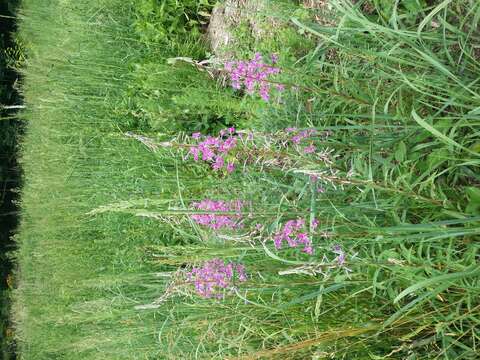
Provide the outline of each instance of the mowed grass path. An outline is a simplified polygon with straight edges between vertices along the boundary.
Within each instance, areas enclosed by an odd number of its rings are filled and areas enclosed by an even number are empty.
[[[24,0],[20,14],[20,35],[29,50],[23,85],[28,125],[21,152],[24,181],[14,310],[20,357],[26,359],[186,359],[265,358],[298,359],[326,356],[360,359],[416,356],[420,358],[474,358],[478,347],[478,237],[479,231],[474,184],[478,167],[478,84],[472,77],[479,62],[468,56],[446,67],[425,50],[416,33],[375,26],[351,7],[342,8],[350,22],[338,33],[296,21],[308,38],[312,53],[299,61],[288,82],[304,84],[315,90],[311,93],[287,93],[285,106],[271,106],[238,97],[188,66],[171,67],[165,61],[173,52],[155,44],[141,44],[132,24],[137,14],[134,4],[117,0]],[[237,119],[241,125],[255,124],[259,130],[275,131],[287,126],[312,127],[331,133],[330,137],[315,139],[317,146],[333,147],[340,185],[326,187],[325,193],[318,192],[305,173],[322,169],[320,162],[285,148],[295,168],[268,168],[268,158],[226,177],[211,172],[208,166],[193,163],[169,145],[154,151],[124,133],[131,131],[156,139],[185,141],[175,130],[190,128],[164,117],[157,107],[176,101],[186,106],[190,98],[200,110],[250,115],[253,119]],[[205,198],[246,199],[252,204],[254,221],[265,225],[262,235],[267,241],[287,219],[318,217],[327,236],[315,239],[317,251],[311,258],[292,249],[279,252],[256,233],[219,234],[203,229],[185,216],[192,201]],[[177,272],[214,257],[245,263],[250,278],[238,291],[222,300],[200,298]],[[332,245],[339,243],[348,253],[349,275],[342,267],[323,277],[323,253],[333,260]],[[448,34],[448,45],[477,34]],[[439,34],[423,39],[432,48],[443,42]],[[179,46],[173,56],[184,56],[196,46]],[[289,55],[281,52],[281,65],[287,67]],[[397,56],[389,58],[385,50],[398,51]],[[212,103],[198,101],[203,92]],[[177,116],[193,116],[192,111],[178,112]],[[317,49],[316,37],[326,40]],[[467,18],[478,23],[478,18],[470,13]]]

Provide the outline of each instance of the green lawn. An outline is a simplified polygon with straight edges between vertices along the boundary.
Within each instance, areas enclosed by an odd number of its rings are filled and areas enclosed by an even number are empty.
[[[110,0],[24,0],[19,14],[21,38],[27,49],[23,86],[26,108],[21,116],[29,122],[22,143],[20,161],[24,171],[13,312],[20,359],[322,359],[476,359],[480,337],[479,267],[480,199],[479,180],[480,70],[480,4],[476,1],[409,1],[397,8],[376,0],[376,13],[344,1],[335,1],[336,27],[322,26],[315,21],[314,9],[304,9],[290,1],[267,1],[268,10],[257,20],[267,28],[274,20],[278,31],[256,38],[246,26],[238,26],[234,57],[249,60],[257,50],[267,57],[276,52],[281,73],[274,79],[287,88],[267,101],[235,90],[218,79],[184,61],[166,61],[173,56],[204,60],[209,54],[202,36],[179,34],[160,36],[159,18],[149,19],[151,2]],[[195,161],[189,150],[196,142],[190,135],[196,132],[216,136],[220,129],[235,126],[242,137],[227,160],[236,163],[234,172],[214,171],[204,160]],[[207,299],[192,284],[187,273],[213,259],[245,265],[246,281],[237,273],[226,288]],[[298,246],[275,248],[274,238],[289,220],[303,219],[306,225],[296,232],[308,233],[314,252],[310,256]],[[244,202],[241,213],[218,208],[211,214],[194,208],[203,199]],[[214,230],[200,224],[199,215],[242,222],[243,227]],[[318,130],[297,145],[287,128]],[[307,154],[306,145],[314,145],[317,153]]]

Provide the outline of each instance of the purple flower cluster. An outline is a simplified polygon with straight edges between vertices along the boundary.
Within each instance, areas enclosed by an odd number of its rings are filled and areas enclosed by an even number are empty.
[[[277,249],[281,249],[285,240],[289,247],[293,248],[303,244],[303,248],[302,252],[312,255],[314,251],[312,245],[312,241],[309,236],[306,228],[305,219],[297,219],[295,220],[290,220],[285,223],[279,232],[274,235],[274,244]],[[314,220],[311,225],[311,229],[314,230],[318,227],[318,221]]]
[[[313,136],[317,135],[317,131],[314,129],[299,130],[296,128],[287,128],[286,127],[285,132],[291,136],[290,141],[296,145],[300,145],[304,140],[307,140]],[[307,154],[311,154],[316,152],[316,147],[311,142],[309,145],[304,147],[303,149],[303,153]]]
[[[269,65],[264,63],[262,55],[260,53],[256,53],[253,59],[248,61],[232,61],[225,63],[224,68],[230,78],[231,84],[234,89],[240,89],[244,87],[247,93],[252,94],[258,89],[259,94],[264,101],[269,101],[270,97],[271,83],[269,77],[280,73],[280,68]],[[285,87],[283,84],[276,84],[275,88],[279,91],[283,91]],[[271,63],[274,64],[278,61],[278,56],[274,54],[271,57]]]
[[[324,187],[318,184],[319,180],[319,176],[315,175],[310,175],[309,177],[312,184],[316,186],[316,191],[319,193],[324,193],[326,191]]]
[[[244,204],[241,200],[225,201],[218,201],[207,199],[198,202],[194,202],[191,206],[195,209],[212,213],[194,214],[190,217],[197,223],[201,225],[206,226],[214,230],[218,230],[222,228],[236,229],[242,227],[241,221],[242,217],[242,209]],[[234,212],[234,214],[218,214],[221,213],[228,213],[230,212]]]
[[[202,267],[194,267],[191,271],[187,273],[187,281],[193,283],[198,295],[207,298],[215,297],[220,299],[224,297],[220,291],[223,289],[231,288],[235,277],[241,282],[245,282],[247,280],[247,276],[245,272],[245,268],[242,264],[230,263],[226,264],[223,260],[216,258],[204,263]]]
[[[339,264],[337,265],[343,266],[345,262],[346,258],[346,254],[345,253],[340,245],[336,245],[332,247],[332,252],[336,254],[337,256],[335,259],[335,261]]]
[[[234,163],[226,161],[226,158],[229,154],[236,146],[238,141],[235,132],[235,128],[232,127],[221,131],[217,137],[208,136],[204,137],[199,133],[192,134],[192,138],[198,141],[198,144],[190,148],[190,153],[192,154],[195,161],[202,160],[211,163],[212,168],[217,171],[225,168],[228,173],[234,172],[235,167]]]

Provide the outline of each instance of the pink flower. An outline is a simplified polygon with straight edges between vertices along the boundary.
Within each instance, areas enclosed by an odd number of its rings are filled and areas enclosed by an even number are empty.
[[[245,272],[245,266],[241,264],[236,264],[236,272],[238,273],[239,281],[243,282],[247,280],[247,276]]]
[[[192,134],[192,138],[195,139],[199,139],[201,137],[201,133],[200,132],[196,132]]]
[[[293,143],[298,144],[300,143],[302,139],[301,136],[297,135],[296,135],[292,137],[291,140]]]
[[[224,165],[224,161],[223,157],[219,156],[217,156],[214,163],[213,163],[212,167],[214,170],[218,170],[222,168]]]
[[[305,225],[305,219],[298,219],[296,220],[290,220],[285,223],[279,232],[276,233],[273,238],[274,244],[277,250],[281,249],[284,241],[286,241],[289,247],[293,248],[298,246],[298,245],[303,243],[304,247],[302,251],[308,254],[313,254],[312,242],[306,230]]]
[[[280,234],[278,234],[274,236],[274,244],[276,249],[281,249],[282,247],[283,236]]]
[[[335,245],[332,250],[334,253],[338,255],[335,259],[340,266],[344,265],[346,259],[346,255],[341,246],[339,245]]]
[[[269,92],[269,86],[265,84],[263,84],[260,89],[260,95],[263,100],[268,102],[270,97]]]
[[[270,87],[268,82],[268,78],[273,75],[279,74],[281,71],[280,69],[263,63],[263,58],[260,53],[256,53],[251,61],[240,61],[228,62],[224,64],[224,69],[228,74],[230,78],[231,84],[234,89],[241,89],[243,86],[249,94],[253,94],[258,88],[259,94],[264,101],[269,101],[270,97]],[[280,92],[284,90],[284,85],[280,84],[275,87]],[[271,57],[273,64],[278,60],[278,56],[274,54]]]
[[[191,149],[190,147],[190,152],[193,156],[195,161],[198,161],[199,160],[199,156],[200,150],[196,147],[192,147]]]
[[[237,80],[233,81],[235,80],[232,80],[232,87],[237,90],[240,90],[241,89],[241,85],[239,81]]]
[[[242,219],[242,209],[244,204],[241,200],[225,201],[216,201],[208,199],[205,199],[200,202],[196,202],[192,203],[193,210],[194,209],[205,211],[208,213],[193,214],[189,217],[198,224],[209,227],[214,230],[218,230],[223,228],[234,229],[242,227],[241,221]],[[236,214],[223,214],[226,213],[231,213],[232,211]]]
[[[228,173],[232,173],[234,171],[235,167],[235,165],[234,164],[229,162],[227,165],[226,169]]]
[[[307,233],[298,233],[297,236],[298,242],[304,244],[306,244],[310,242],[310,240]]]
[[[204,262],[201,267],[193,267],[191,271],[186,274],[187,282],[193,283],[196,292],[199,295],[206,298],[210,298],[214,297],[219,299],[223,298],[223,289],[227,289],[233,287],[234,283],[234,278],[237,277],[239,282],[245,282],[248,278],[246,274],[244,265],[241,264],[231,263],[226,264],[223,260],[216,258],[205,262]]]
[[[198,144],[191,147],[189,152],[193,155],[195,161],[198,161],[201,153],[202,162],[203,161],[209,162],[214,170],[219,170],[225,166],[225,158],[232,150],[236,148],[238,135],[235,135],[235,127],[229,127],[231,128],[221,130],[218,137],[208,136],[202,140],[199,132],[192,135],[192,137],[198,140]],[[229,163],[226,168],[228,173],[231,173],[234,169],[233,163]]]
[[[234,148],[235,147],[237,143],[237,139],[232,137],[231,137],[227,139],[219,146],[219,150],[223,152],[227,152]]]
[[[297,132],[297,128],[288,128],[284,130],[288,133],[295,133],[295,135],[290,139],[293,143],[298,144],[303,140],[308,138],[316,134],[318,132],[314,129],[310,129],[304,130]]]
[[[313,255],[313,248],[311,246],[307,246],[301,251],[304,252],[310,255]]]
[[[306,154],[310,154],[315,152],[316,151],[316,147],[312,144],[308,146],[303,149],[303,152]]]
[[[206,146],[203,146],[199,148],[202,153],[202,160],[207,161],[209,161],[213,159],[215,155],[215,154],[210,148]]]

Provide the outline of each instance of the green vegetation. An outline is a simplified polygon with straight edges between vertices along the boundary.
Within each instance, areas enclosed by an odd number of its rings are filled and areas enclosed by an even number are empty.
[[[135,5],[136,12],[134,24],[140,38],[147,46],[152,43],[161,43],[165,46],[174,46],[180,41],[197,41],[201,36],[201,28],[208,24],[207,18],[215,2],[214,0],[184,0],[180,1],[174,0],[157,1],[145,0],[140,0]]]
[[[480,206],[479,182],[480,68],[480,4],[476,1],[405,1],[398,8],[383,1],[333,1],[335,26],[322,24],[316,10],[287,1],[267,2],[270,10],[258,18],[260,28],[279,30],[258,37],[245,24],[236,28],[238,42],[233,49],[236,59],[251,59],[255,52],[278,53],[279,81],[287,88],[268,102],[229,87],[214,65],[198,65],[209,54],[200,23],[194,12],[204,21],[213,2],[174,1],[161,4],[142,0],[136,5],[121,0],[23,0],[19,36],[27,46],[23,91],[26,107],[21,116],[28,121],[20,156],[24,173],[14,311],[20,358],[29,359],[343,359],[475,359],[478,351],[480,314],[479,258]],[[228,160],[236,164],[234,172],[217,171],[188,154],[194,132],[216,135],[220,129],[232,126],[253,134],[253,141],[242,142]],[[248,277],[220,299],[199,296],[186,273],[214,257],[244,265]],[[201,225],[192,216],[194,203],[204,199],[244,201],[244,227],[217,231]],[[275,249],[273,237],[289,219],[318,220],[313,256],[303,253],[300,248]],[[306,154],[283,129],[290,127],[317,129],[305,142],[316,146],[318,154]],[[234,216],[222,210],[214,216]],[[194,27],[193,36],[181,36]],[[175,61],[171,57],[192,58]]]
[[[8,254],[15,247],[11,236],[17,224],[16,208],[14,202],[17,197],[13,190],[19,187],[19,174],[15,159],[16,143],[19,121],[15,118],[13,110],[7,107],[18,104],[18,95],[14,88],[16,75],[11,67],[12,60],[17,59],[19,54],[10,35],[15,29],[14,9],[17,1],[5,1],[0,4],[0,127],[0,358],[7,360],[12,358],[11,354],[13,349],[13,333],[10,324],[10,286],[12,262]]]

